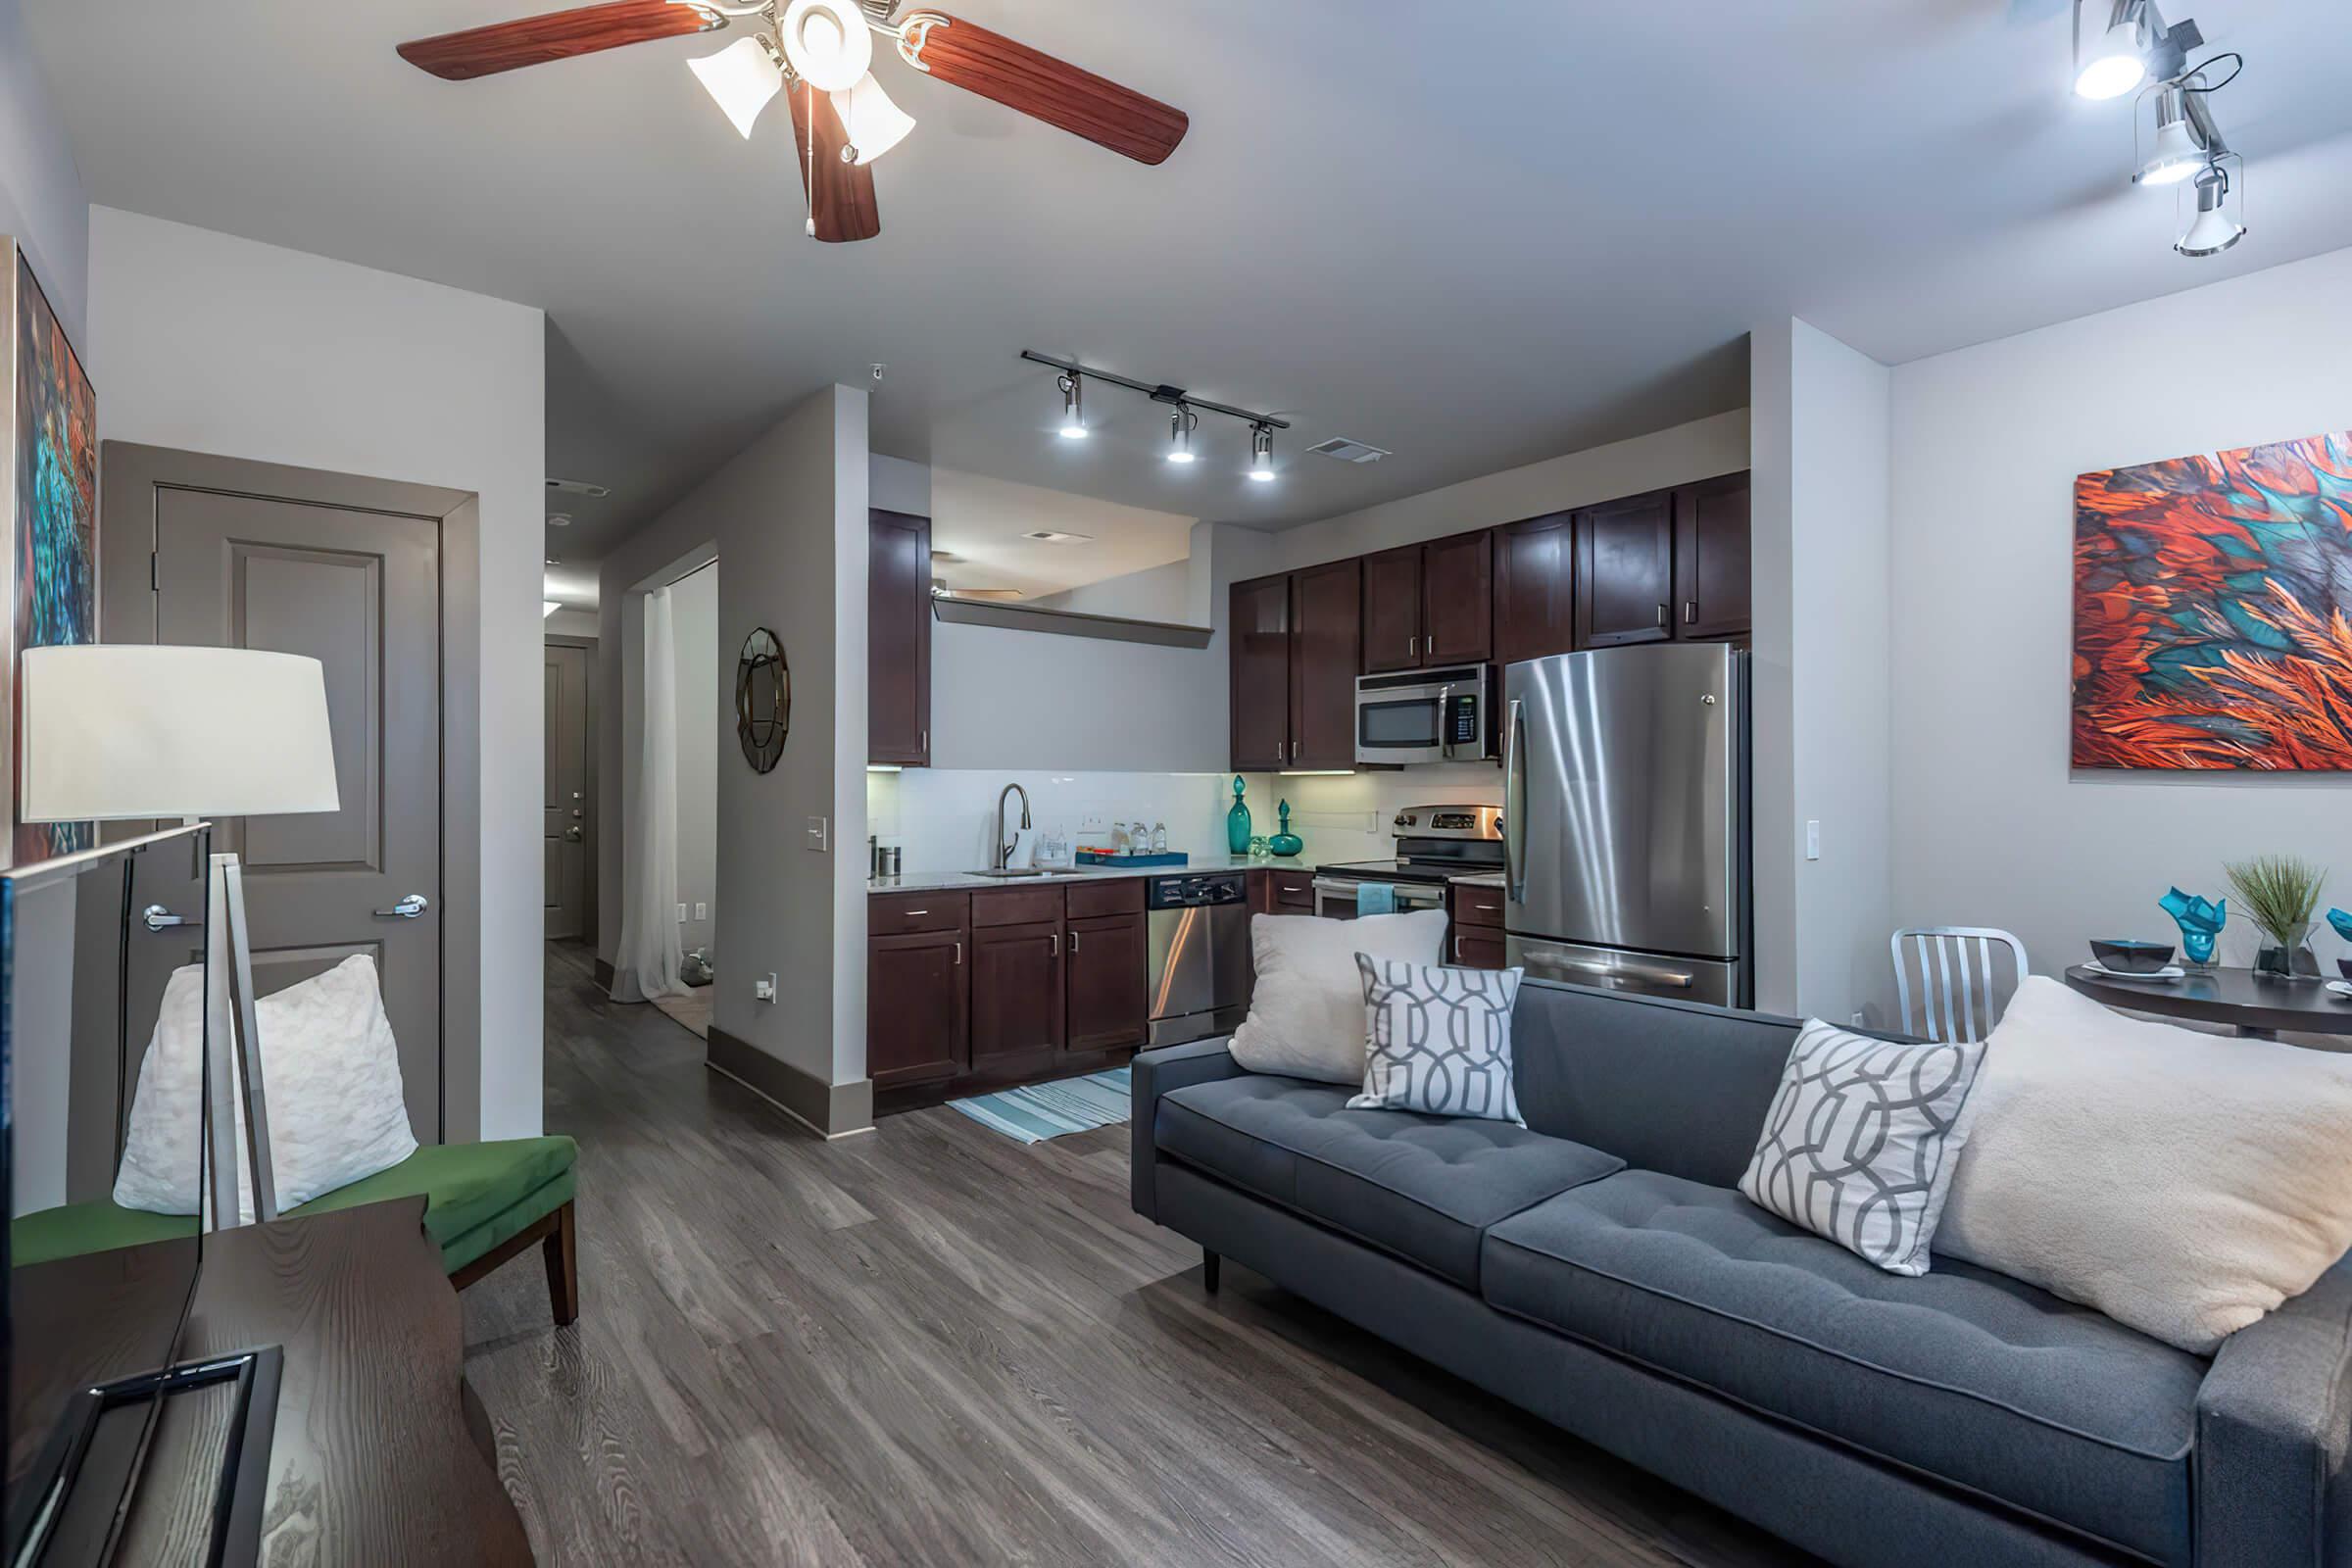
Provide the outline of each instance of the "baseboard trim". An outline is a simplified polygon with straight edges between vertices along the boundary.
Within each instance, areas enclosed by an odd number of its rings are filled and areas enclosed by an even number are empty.
[[[615,978],[615,970],[613,965],[600,956],[594,960],[594,974],[597,984],[609,993]]]
[[[706,1043],[707,1066],[741,1084],[817,1135],[830,1141],[873,1130],[873,1087],[869,1078],[834,1086],[755,1047],[714,1024],[710,1027]]]

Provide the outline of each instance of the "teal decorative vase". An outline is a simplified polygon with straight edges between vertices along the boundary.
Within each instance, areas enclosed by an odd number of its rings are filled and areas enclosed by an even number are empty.
[[[1235,856],[1245,856],[1250,852],[1252,826],[1251,814],[1244,801],[1247,787],[1245,779],[1237,773],[1233,782],[1234,803],[1227,816],[1228,842],[1230,853]]]
[[[1278,803],[1278,811],[1280,830],[1267,841],[1271,855],[1280,858],[1294,858],[1299,855],[1303,848],[1303,840],[1290,830],[1290,808],[1286,799]]]
[[[2175,887],[2159,903],[2160,906],[2175,919],[2181,933],[2183,956],[2191,965],[2202,968],[2211,967],[2215,959],[2216,940],[2227,921],[2227,899],[2216,904],[2198,896],[2189,895]]]

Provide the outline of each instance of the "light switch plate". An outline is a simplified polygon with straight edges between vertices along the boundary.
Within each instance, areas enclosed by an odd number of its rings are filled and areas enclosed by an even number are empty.
[[[1821,858],[1821,822],[1812,818],[1805,823],[1805,859],[1818,861]]]
[[[755,981],[755,997],[758,1002],[773,1004],[776,1000],[778,976],[772,973]]]
[[[676,920],[683,923],[688,917],[688,905],[681,903],[676,906]]]
[[[813,853],[825,853],[828,847],[829,833],[829,823],[827,818],[820,816],[808,816],[805,831],[805,848]]]
[[[708,904],[704,902],[696,902],[693,906],[693,918],[698,921],[708,919]]]

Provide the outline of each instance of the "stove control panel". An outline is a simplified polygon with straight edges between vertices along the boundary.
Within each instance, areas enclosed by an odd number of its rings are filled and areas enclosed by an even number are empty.
[[[1478,839],[1499,839],[1501,835],[1499,807],[1457,805],[1406,807],[1396,813],[1392,826],[1397,836]]]
[[[1240,871],[1164,876],[1151,879],[1147,885],[1147,908],[1152,910],[1242,904],[1247,898],[1246,876]]]

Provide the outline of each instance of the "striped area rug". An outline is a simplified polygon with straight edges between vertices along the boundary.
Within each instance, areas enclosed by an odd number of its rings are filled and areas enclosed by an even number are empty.
[[[1026,1145],[1130,1120],[1131,1069],[1123,1067],[1092,1075],[1041,1084],[951,1102],[952,1107],[994,1131]]]

